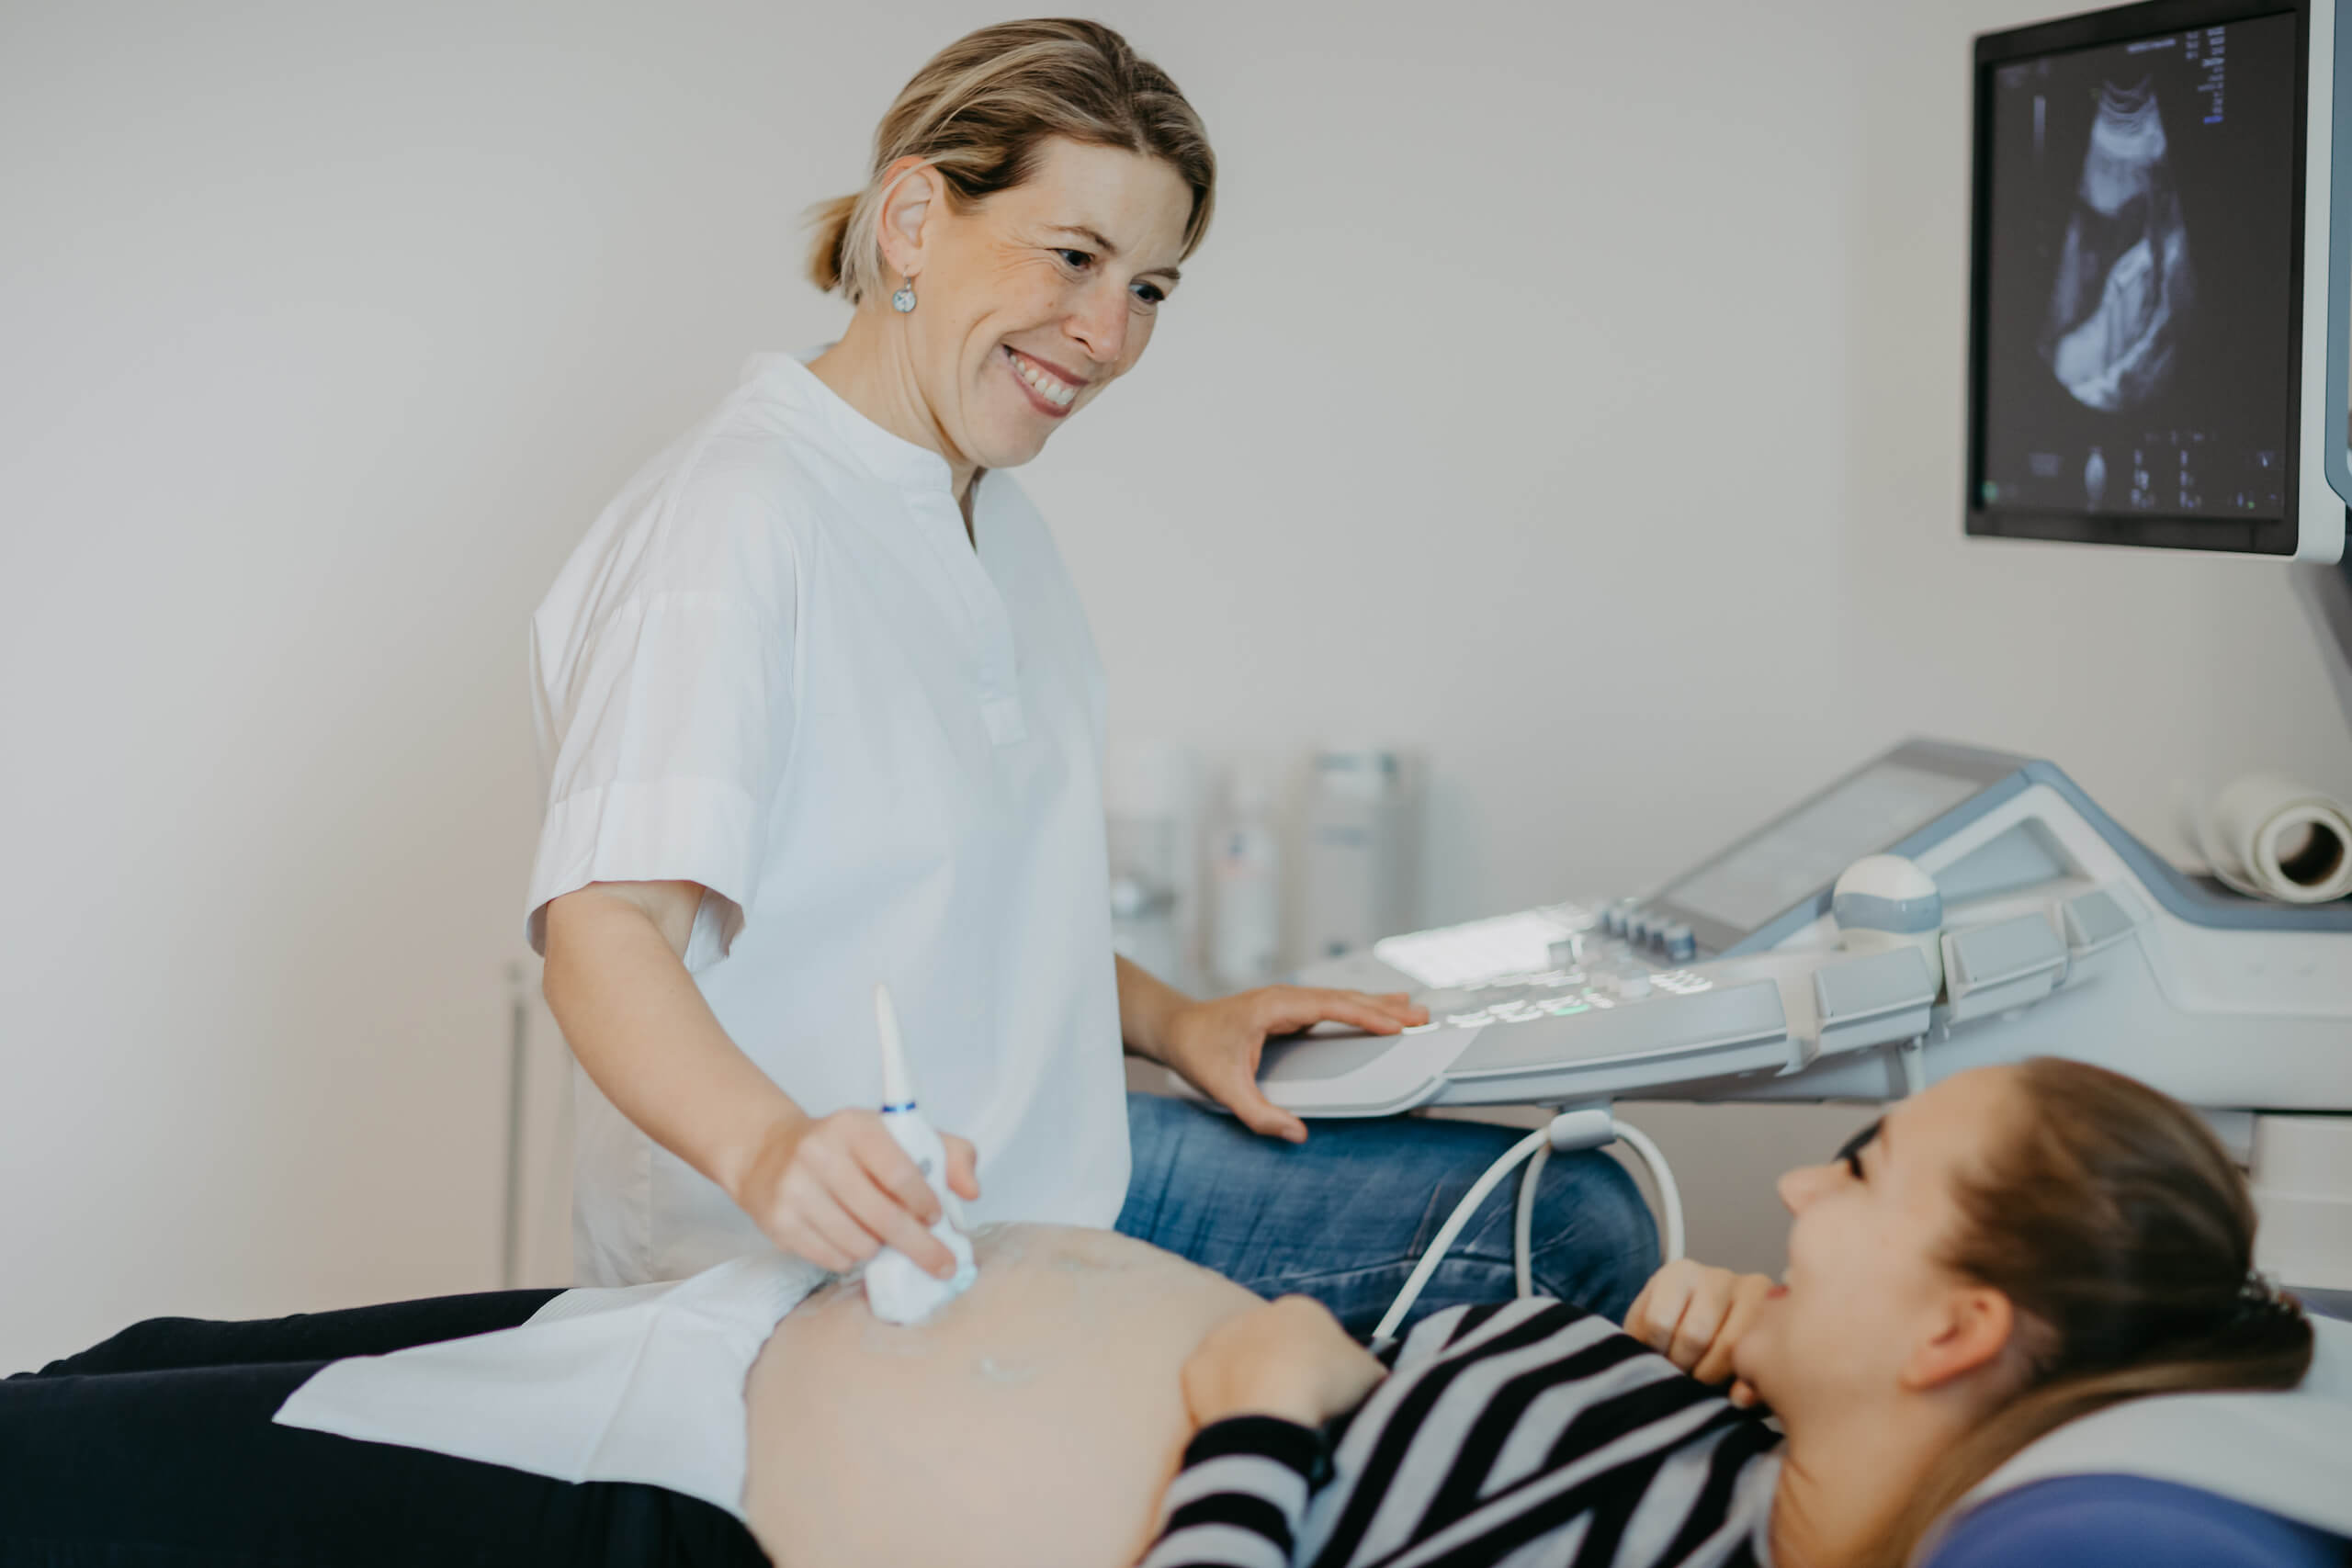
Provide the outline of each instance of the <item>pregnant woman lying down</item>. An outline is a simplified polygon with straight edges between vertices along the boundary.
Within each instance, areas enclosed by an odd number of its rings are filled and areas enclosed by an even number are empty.
[[[752,1526],[781,1568],[865,1563],[1103,1564],[1133,1562],[1143,1516],[1171,1467],[1146,1568],[1519,1563],[1897,1563],[1937,1515],[2032,1436],[2121,1397],[2191,1388],[2292,1386],[2309,1362],[2310,1325],[2250,1275],[2253,1210],[2230,1160],[2194,1113],[2130,1079],[2077,1064],[2046,1060],[1961,1075],[1897,1107],[1827,1165],[1789,1172],[1780,1186],[1793,1217],[1785,1284],[1677,1263],[1656,1275],[1620,1328],[1566,1305],[1532,1300],[1450,1310],[1423,1321],[1385,1362],[1354,1344],[1318,1305],[1295,1297],[1265,1305],[1129,1245],[1054,1236],[995,1280],[1004,1293],[919,1351],[877,1327],[846,1292],[787,1316],[752,1380]],[[1761,1403],[1781,1416],[1785,1441],[1758,1417]]]
[[[1416,1563],[1897,1564],[1938,1516],[2002,1460],[2049,1428],[2120,1399],[2186,1389],[2288,1388],[2310,1361],[2312,1332],[2294,1303],[2250,1274],[2253,1214],[2242,1180],[2202,1122],[2167,1098],[2099,1068],[2053,1060],[1962,1074],[1893,1108],[1829,1163],[1781,1179],[1792,1217],[1785,1282],[1675,1263],[1654,1276],[1622,1328],[1558,1302],[1451,1308],[1370,1354],[1302,1298],[1264,1303],[1224,1280],[1110,1233],[1010,1226],[982,1237],[979,1283],[916,1328],[877,1323],[854,1279],[815,1292],[782,1318],[746,1385],[749,1537],[732,1517],[654,1487],[550,1482],[538,1527],[476,1528],[465,1460],[276,1427],[220,1440],[220,1400],[247,1397],[266,1412],[308,1369],[252,1368],[246,1396],[216,1387],[200,1418],[176,1404],[140,1328],[46,1373],[0,1383],[0,1562],[109,1561],[109,1544],[137,1543],[142,1563],[388,1560],[370,1530],[415,1536],[429,1515],[452,1562],[772,1562],[783,1568],[1408,1568]],[[368,1314],[200,1327],[271,1340],[278,1361],[301,1362],[300,1325],[363,1338]],[[117,1417],[114,1444],[44,1445],[41,1411],[88,1435],[91,1401]]]

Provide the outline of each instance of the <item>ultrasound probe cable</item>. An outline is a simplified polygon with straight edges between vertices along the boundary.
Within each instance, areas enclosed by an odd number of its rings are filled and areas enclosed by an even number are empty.
[[[1375,1348],[1391,1338],[1478,1206],[1518,1165],[1530,1161],[1521,1184],[1514,1220],[1514,1275],[1518,1295],[1532,1295],[1531,1264],[1532,1220],[1538,1178],[1552,1151],[1570,1152],[1600,1147],[1614,1140],[1623,1140],[1648,1170],[1657,1188],[1664,1221],[1664,1261],[1674,1261],[1684,1254],[1684,1220],[1679,1189],[1661,1150],[1645,1133],[1616,1118],[1606,1106],[1566,1110],[1512,1146],[1480,1176],[1441,1227],[1371,1337]]]

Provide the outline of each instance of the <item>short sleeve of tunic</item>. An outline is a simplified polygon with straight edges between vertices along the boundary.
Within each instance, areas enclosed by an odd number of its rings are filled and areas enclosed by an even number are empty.
[[[592,882],[684,880],[707,888],[685,960],[695,970],[722,957],[744,921],[763,860],[764,819],[790,754],[796,707],[797,559],[788,489],[728,452],[724,433],[706,434],[698,443],[663,456],[615,502],[533,618],[533,654],[537,726],[548,794],[529,896],[528,938],[544,953],[547,903]]]

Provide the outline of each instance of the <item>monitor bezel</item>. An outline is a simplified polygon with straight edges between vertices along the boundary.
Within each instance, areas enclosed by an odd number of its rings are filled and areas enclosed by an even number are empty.
[[[2309,0],[2145,0],[2136,4],[1976,37],[1973,88],[1971,237],[1964,513],[1967,536],[2286,557],[2298,555],[2303,504],[2305,289],[2312,67],[2312,19]],[[2288,15],[2296,18],[2295,78],[2298,85],[2292,136],[2293,152],[2289,321],[2290,356],[2281,518],[2233,519],[2187,514],[2091,513],[1984,506],[1989,235],[1993,85],[1999,68],[2015,62],[2123,42],[2172,31],[2220,26]]]

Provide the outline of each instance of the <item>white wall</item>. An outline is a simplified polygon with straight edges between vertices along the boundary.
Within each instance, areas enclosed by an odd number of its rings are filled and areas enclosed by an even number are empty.
[[[1287,754],[1317,739],[1400,739],[1430,744],[1439,761],[1431,916],[1452,919],[1648,875],[1744,818],[1758,790],[1787,795],[1868,744],[1822,694],[1836,674],[1846,480],[1858,93],[1832,3],[1759,8],[1455,6],[1440,27],[1426,6],[1157,8],[1134,28],[1196,96],[1223,156],[1217,224],[1138,374],[1100,421],[1071,428],[1031,479],[1088,595],[1114,679],[1116,730],[1172,735],[1216,750]]]
[[[0,835],[13,894],[0,912],[0,1369],[24,1365],[151,1313],[266,1314],[493,1283],[507,995],[537,807],[525,684],[524,619],[571,544],[628,471],[726,389],[746,351],[821,341],[839,311],[797,281],[801,208],[857,183],[874,117],[929,51],[1002,8],[936,0],[871,8],[690,0],[665,6],[174,5],[0,12]],[[1118,5],[1101,12],[1170,68],[1203,108],[1225,164],[1218,220],[1143,368],[1028,472],[1094,612],[1120,731],[1271,756],[1331,735],[1410,739],[1437,753],[1438,917],[1645,881],[1907,728],[2052,751],[2147,828],[2162,777],[2230,754],[2352,781],[2352,760],[2275,572],[2233,565],[1960,544],[1956,518],[1965,36],[1990,10],[1841,0],[1686,6]],[[1751,1126],[1759,1161],[1803,1111],[1682,1111]],[[2078,650],[2106,671],[2050,679]],[[1691,1184],[1741,1186],[1729,1158]]]

